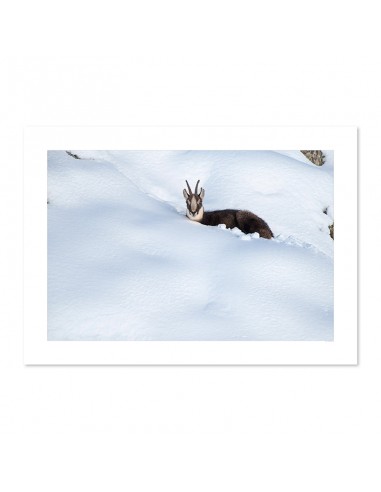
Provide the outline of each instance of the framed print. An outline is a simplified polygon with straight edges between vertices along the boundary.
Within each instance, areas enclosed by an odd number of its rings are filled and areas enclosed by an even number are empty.
[[[352,127],[32,127],[24,131],[24,364],[357,364],[357,129]]]

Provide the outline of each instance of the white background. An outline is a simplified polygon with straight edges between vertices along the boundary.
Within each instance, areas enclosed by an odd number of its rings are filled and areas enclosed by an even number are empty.
[[[24,338],[24,363],[29,364],[212,364],[357,364],[357,245],[353,238],[357,208],[357,127],[183,127],[55,127],[27,127],[24,131]],[[178,149],[255,149],[295,149],[299,148],[334,149],[335,171],[335,188],[334,193],[336,230],[334,272],[334,340],[330,342],[282,341],[261,343],[246,341],[202,342],[150,341],[121,343],[117,341],[92,342],[78,341],[52,342],[47,339],[47,221],[46,203],[47,157],[49,149],[127,149],[149,149],[153,150]]]
[[[1,95],[1,252],[0,413],[1,489],[36,491],[158,491],[299,491],[380,490],[379,457],[381,432],[379,291],[380,245],[379,153],[381,105],[379,90],[381,86],[379,51],[380,38],[376,2],[345,3],[330,0],[313,4],[297,1],[244,2],[179,1],[86,3],[81,1],[60,3],[38,1],[4,3],[0,44],[7,57],[2,58]],[[353,125],[359,127],[360,210],[360,365],[355,367],[23,367],[22,360],[22,126],[30,125],[139,125]]]

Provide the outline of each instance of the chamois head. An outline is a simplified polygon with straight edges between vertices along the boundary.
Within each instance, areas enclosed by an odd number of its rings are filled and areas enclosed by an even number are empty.
[[[204,197],[205,193],[203,187],[198,194],[198,185],[201,180],[198,180],[195,188],[195,192],[193,193],[187,180],[186,183],[188,188],[188,192],[185,188],[183,191],[183,194],[186,201],[187,210],[186,213],[188,217],[192,220],[198,221],[202,220],[203,214],[203,208],[202,201]]]

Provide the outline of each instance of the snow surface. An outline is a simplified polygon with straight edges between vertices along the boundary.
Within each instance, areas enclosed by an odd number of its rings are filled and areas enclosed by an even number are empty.
[[[325,151],[328,163],[320,167],[311,164],[300,151],[70,151],[81,159],[74,159],[64,151],[48,151],[48,340],[333,340],[333,244],[328,227],[333,222],[333,152]],[[198,178],[205,191],[204,205],[206,210],[229,208],[248,209],[261,216],[270,226],[276,238],[268,240],[223,227],[208,227],[188,220],[185,216],[185,203],[182,192],[186,178],[193,187]]]

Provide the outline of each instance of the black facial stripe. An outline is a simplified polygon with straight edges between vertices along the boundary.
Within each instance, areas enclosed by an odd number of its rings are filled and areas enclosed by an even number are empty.
[[[202,207],[202,200],[198,195],[192,194],[191,196],[190,194],[186,200],[186,203],[188,211],[193,215],[197,215]],[[196,200],[196,210],[193,212],[191,208],[192,198],[195,198]]]
[[[198,213],[200,210],[202,206],[202,204],[198,204],[196,208],[195,213]],[[191,205],[187,206],[187,208],[189,211],[189,212],[193,213],[190,206]]]

